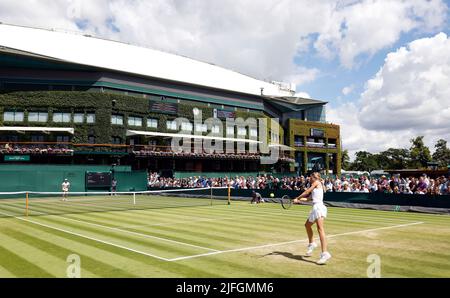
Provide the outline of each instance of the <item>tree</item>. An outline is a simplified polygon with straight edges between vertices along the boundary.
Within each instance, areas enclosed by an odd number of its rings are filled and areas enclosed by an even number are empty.
[[[403,169],[407,168],[411,158],[410,153],[408,149],[402,149],[390,148],[387,150],[379,153],[379,165],[380,165],[382,169]]]
[[[447,167],[450,163],[450,150],[447,146],[447,141],[443,139],[439,139],[435,145],[435,149],[436,149],[432,156],[434,162],[437,162],[439,165],[439,167]]]
[[[348,150],[343,150],[342,152],[341,159],[341,163],[342,169],[347,170],[349,169],[350,165],[350,159],[349,155]]]
[[[360,171],[366,171],[370,172],[378,168],[377,159],[376,161],[375,155],[372,154],[366,151],[357,151],[355,155],[356,157],[350,168],[351,170]]]
[[[413,144],[412,145],[410,149],[410,155],[411,157],[410,166],[414,168],[425,168],[427,167],[427,163],[431,161],[431,154],[429,148],[424,144],[423,140],[424,136],[419,136],[409,141]]]

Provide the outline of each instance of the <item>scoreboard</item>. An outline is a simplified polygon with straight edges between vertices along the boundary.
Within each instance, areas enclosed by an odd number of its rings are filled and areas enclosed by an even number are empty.
[[[86,187],[87,189],[94,188],[110,188],[111,184],[112,177],[111,176],[111,172],[86,172]]]

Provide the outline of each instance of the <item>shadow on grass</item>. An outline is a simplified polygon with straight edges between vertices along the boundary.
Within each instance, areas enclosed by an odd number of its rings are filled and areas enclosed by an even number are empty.
[[[314,264],[318,265],[316,261],[311,260],[310,257],[307,257],[303,255],[295,255],[289,252],[286,252],[274,251],[263,256],[263,257],[267,256],[276,255],[284,256],[284,257],[296,260]]]

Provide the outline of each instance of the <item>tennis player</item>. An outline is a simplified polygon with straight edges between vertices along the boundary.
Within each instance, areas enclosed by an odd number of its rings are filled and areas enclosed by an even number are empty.
[[[313,234],[312,225],[316,223],[320,239],[322,252],[319,260],[316,264],[324,264],[331,258],[331,254],[327,251],[327,242],[324,227],[324,220],[327,215],[327,209],[323,202],[325,188],[322,181],[319,173],[316,172],[310,175],[311,182],[311,186],[293,201],[295,203],[300,203],[300,201],[307,201],[309,196],[313,203],[313,207],[305,224],[306,231],[308,236],[309,242],[308,248],[305,256],[311,256],[317,245],[314,241]]]
[[[62,201],[67,201],[67,198],[70,186],[70,181],[69,183],[68,179],[64,179],[64,181],[61,186],[62,186],[62,188],[63,196]]]

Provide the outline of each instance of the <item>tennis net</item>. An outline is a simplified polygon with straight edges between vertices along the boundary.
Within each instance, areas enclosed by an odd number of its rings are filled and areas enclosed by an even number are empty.
[[[209,206],[229,204],[228,188],[224,187],[218,188],[205,188],[183,189],[159,190],[128,192],[69,192],[65,199],[62,192],[18,192],[0,193],[0,217],[37,216],[77,213],[104,212],[166,208],[188,207],[199,206]]]

